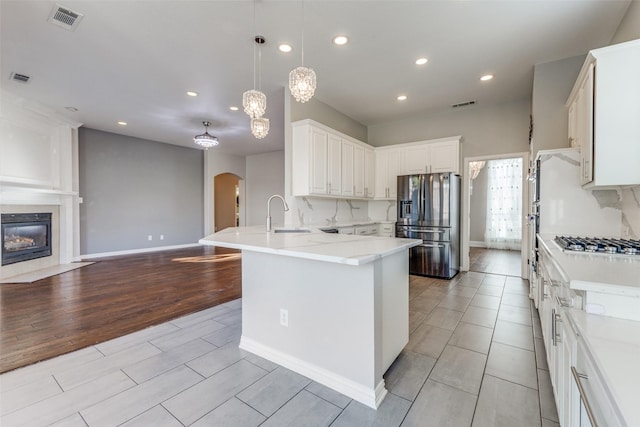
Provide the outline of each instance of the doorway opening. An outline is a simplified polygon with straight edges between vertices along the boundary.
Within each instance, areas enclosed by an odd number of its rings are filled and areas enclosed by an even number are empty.
[[[225,173],[214,176],[214,231],[216,232],[229,227],[236,227],[243,224],[242,215],[243,211],[241,207],[244,181],[234,174],[228,173]]]
[[[527,262],[526,251],[528,235],[526,228],[528,223],[524,219],[528,194],[525,169],[528,164],[528,153],[517,153],[508,155],[465,158],[465,183],[463,187],[463,221],[462,268],[471,271],[514,276],[527,278]]]

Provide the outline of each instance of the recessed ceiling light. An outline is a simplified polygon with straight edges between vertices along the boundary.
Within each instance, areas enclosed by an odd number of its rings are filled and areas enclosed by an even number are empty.
[[[193,91],[188,91],[185,93],[189,96],[193,97],[197,97],[198,95],[198,93]]]
[[[123,121],[118,121],[117,124],[122,126],[126,126],[127,124],[127,122]]]
[[[337,45],[345,45],[349,42],[349,38],[346,36],[342,35],[338,35],[333,38],[333,43]]]
[[[482,81],[488,81],[492,79],[493,79],[494,76],[492,74],[488,74],[483,76],[479,79]]]
[[[238,111],[239,108],[235,106],[231,106],[228,108],[232,111]]]
[[[424,58],[418,58],[415,62],[416,65],[423,65],[427,63],[428,61],[428,59],[423,57]]]
[[[278,50],[281,52],[286,53],[288,53],[292,51],[292,46],[288,44],[284,43],[278,46]]]
[[[402,101],[406,100],[407,98],[407,96],[405,95],[399,95],[397,98],[397,100]]]

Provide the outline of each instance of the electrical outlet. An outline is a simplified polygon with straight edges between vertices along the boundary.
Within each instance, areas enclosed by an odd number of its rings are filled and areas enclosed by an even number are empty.
[[[148,235],[148,241],[152,241],[153,238],[152,235]]]
[[[288,310],[284,309],[280,309],[280,325],[286,327],[288,327]]]

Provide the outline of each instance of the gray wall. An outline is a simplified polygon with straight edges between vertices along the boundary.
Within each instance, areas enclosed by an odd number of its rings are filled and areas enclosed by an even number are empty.
[[[472,181],[473,186],[473,190],[470,196],[469,228],[470,232],[469,240],[472,242],[484,242],[484,236],[486,227],[487,195],[487,187],[488,181],[487,164],[481,170],[476,179]]]
[[[285,171],[284,162],[284,151],[277,151],[275,152],[246,156],[246,221],[247,225],[264,225],[267,212],[266,204],[268,197],[274,194],[284,195],[284,175]],[[284,224],[284,213],[281,201],[275,199],[272,203],[271,215],[273,225],[280,225]]]
[[[285,95],[290,97],[290,122],[306,119],[312,119],[363,142],[367,142],[367,127],[326,104],[314,98],[305,103],[296,102],[287,92]]]
[[[569,147],[568,134],[568,111],[565,104],[585,59],[586,55],[577,56],[547,63],[537,64],[534,69],[534,79],[532,97],[533,134],[532,150],[534,158],[539,150],[562,148]]]
[[[203,236],[203,151],[84,128],[79,128],[80,197],[84,198],[80,208],[80,251],[82,255],[195,243]],[[153,235],[153,241],[148,240],[147,235]],[[159,240],[162,233],[164,240]]]
[[[528,151],[528,134],[530,107],[530,100],[525,99],[519,101],[487,106],[477,105],[456,110],[452,109],[440,112],[413,116],[399,121],[378,125],[369,126],[368,143],[374,146],[381,146],[453,136],[462,134],[461,157],[479,156],[505,154]]]
[[[636,0],[630,3],[629,7],[618,28],[611,41],[611,44],[615,44],[640,38],[640,1]]]

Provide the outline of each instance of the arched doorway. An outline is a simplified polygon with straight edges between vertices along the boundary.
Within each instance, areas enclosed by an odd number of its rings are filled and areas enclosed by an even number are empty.
[[[225,173],[214,176],[214,231],[216,232],[229,227],[235,227],[242,224],[241,218],[242,182],[237,175],[229,173]]]

